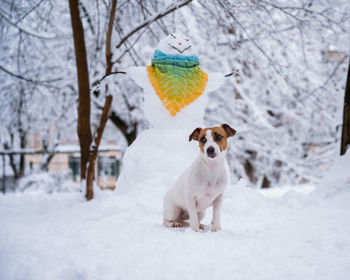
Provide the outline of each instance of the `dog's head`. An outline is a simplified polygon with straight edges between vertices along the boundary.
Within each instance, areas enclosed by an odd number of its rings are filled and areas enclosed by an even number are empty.
[[[199,141],[199,146],[202,153],[206,158],[211,159],[219,158],[225,155],[227,148],[227,138],[235,135],[236,131],[227,124],[223,124],[218,127],[207,128],[201,129],[203,128],[197,128],[191,133],[189,137],[189,141],[194,140]]]

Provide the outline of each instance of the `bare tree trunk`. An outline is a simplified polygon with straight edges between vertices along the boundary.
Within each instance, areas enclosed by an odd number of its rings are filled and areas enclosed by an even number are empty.
[[[19,177],[23,177],[25,173],[25,156],[23,153],[21,156],[20,154],[19,169]],[[21,131],[20,138],[20,145],[21,149],[24,149],[26,146],[26,139],[25,132]]]
[[[350,62],[349,64],[348,73],[346,86],[345,93],[344,101],[343,118],[342,133],[341,144],[341,148],[340,155],[344,155],[346,151],[349,144],[350,146]]]
[[[17,172],[17,167],[15,163],[15,160],[13,155],[10,155],[9,157],[10,161],[10,165],[14,174],[14,178],[17,179],[20,177],[18,171]]]
[[[40,165],[40,170],[47,171],[49,170],[49,165],[51,161],[55,155],[55,153],[53,152],[51,153],[45,153],[42,158]],[[48,145],[49,146],[47,141],[42,141],[42,149],[47,152],[49,149]],[[53,145],[53,151],[58,145],[58,143],[55,143],[54,147]]]
[[[22,87],[21,86],[20,93],[19,105],[17,113],[18,129],[20,144],[20,148],[23,149],[26,147],[26,132],[24,129],[22,121],[24,105],[24,91]],[[23,177],[25,172],[25,155],[20,155],[19,158],[18,173],[18,177]]]
[[[55,153],[51,152],[53,153],[46,154],[44,155],[42,160],[40,164],[40,170],[44,171],[48,171],[49,169],[49,165],[51,161],[55,155]]]
[[[81,154],[81,161],[80,165],[81,169],[81,181],[86,178],[87,164],[89,159],[90,147],[92,140],[90,121],[90,90],[88,69],[84,36],[84,31],[79,12],[79,0],[69,0],[69,4],[70,10],[75,52],[78,81],[79,94],[78,117],[78,125],[77,130],[79,139]]]
[[[94,176],[95,164],[97,157],[98,153],[98,149],[101,141],[103,132],[107,121],[111,106],[113,98],[110,94],[106,98],[104,107],[100,122],[100,124],[97,131],[97,135],[95,139],[95,145],[94,149],[89,158],[88,166],[87,179],[87,191],[86,196],[87,200],[91,200],[93,197],[93,184]]]
[[[17,167],[15,163],[15,159],[13,154],[11,154],[9,155],[10,165],[11,166],[14,176],[15,179],[19,178],[19,173],[18,175]],[[5,143],[4,145],[4,149],[6,150],[10,150],[11,148],[8,143]],[[12,134],[11,137],[12,139]]]

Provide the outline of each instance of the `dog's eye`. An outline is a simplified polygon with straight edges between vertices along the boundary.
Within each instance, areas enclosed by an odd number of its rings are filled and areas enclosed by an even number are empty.
[[[222,139],[222,136],[218,134],[215,135],[215,140],[219,141],[220,140]]]
[[[200,140],[200,142],[204,144],[205,142],[206,144],[206,140],[205,136],[202,136]]]

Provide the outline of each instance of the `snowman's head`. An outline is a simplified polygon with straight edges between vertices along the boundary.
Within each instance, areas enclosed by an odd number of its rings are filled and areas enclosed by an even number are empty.
[[[171,33],[166,37],[161,40],[160,41],[157,48],[160,51],[166,54],[175,55],[185,55],[183,56],[195,55],[195,50],[193,45],[190,39],[186,36],[180,33]]]

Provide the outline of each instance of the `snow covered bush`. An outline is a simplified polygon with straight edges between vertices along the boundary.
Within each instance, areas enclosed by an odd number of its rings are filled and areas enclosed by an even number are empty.
[[[17,186],[16,191],[23,192],[30,194],[40,194],[44,193],[49,194],[60,192],[76,192],[80,191],[79,185],[68,179],[66,174],[60,173],[54,174],[48,173],[35,173],[24,177],[20,179]]]

